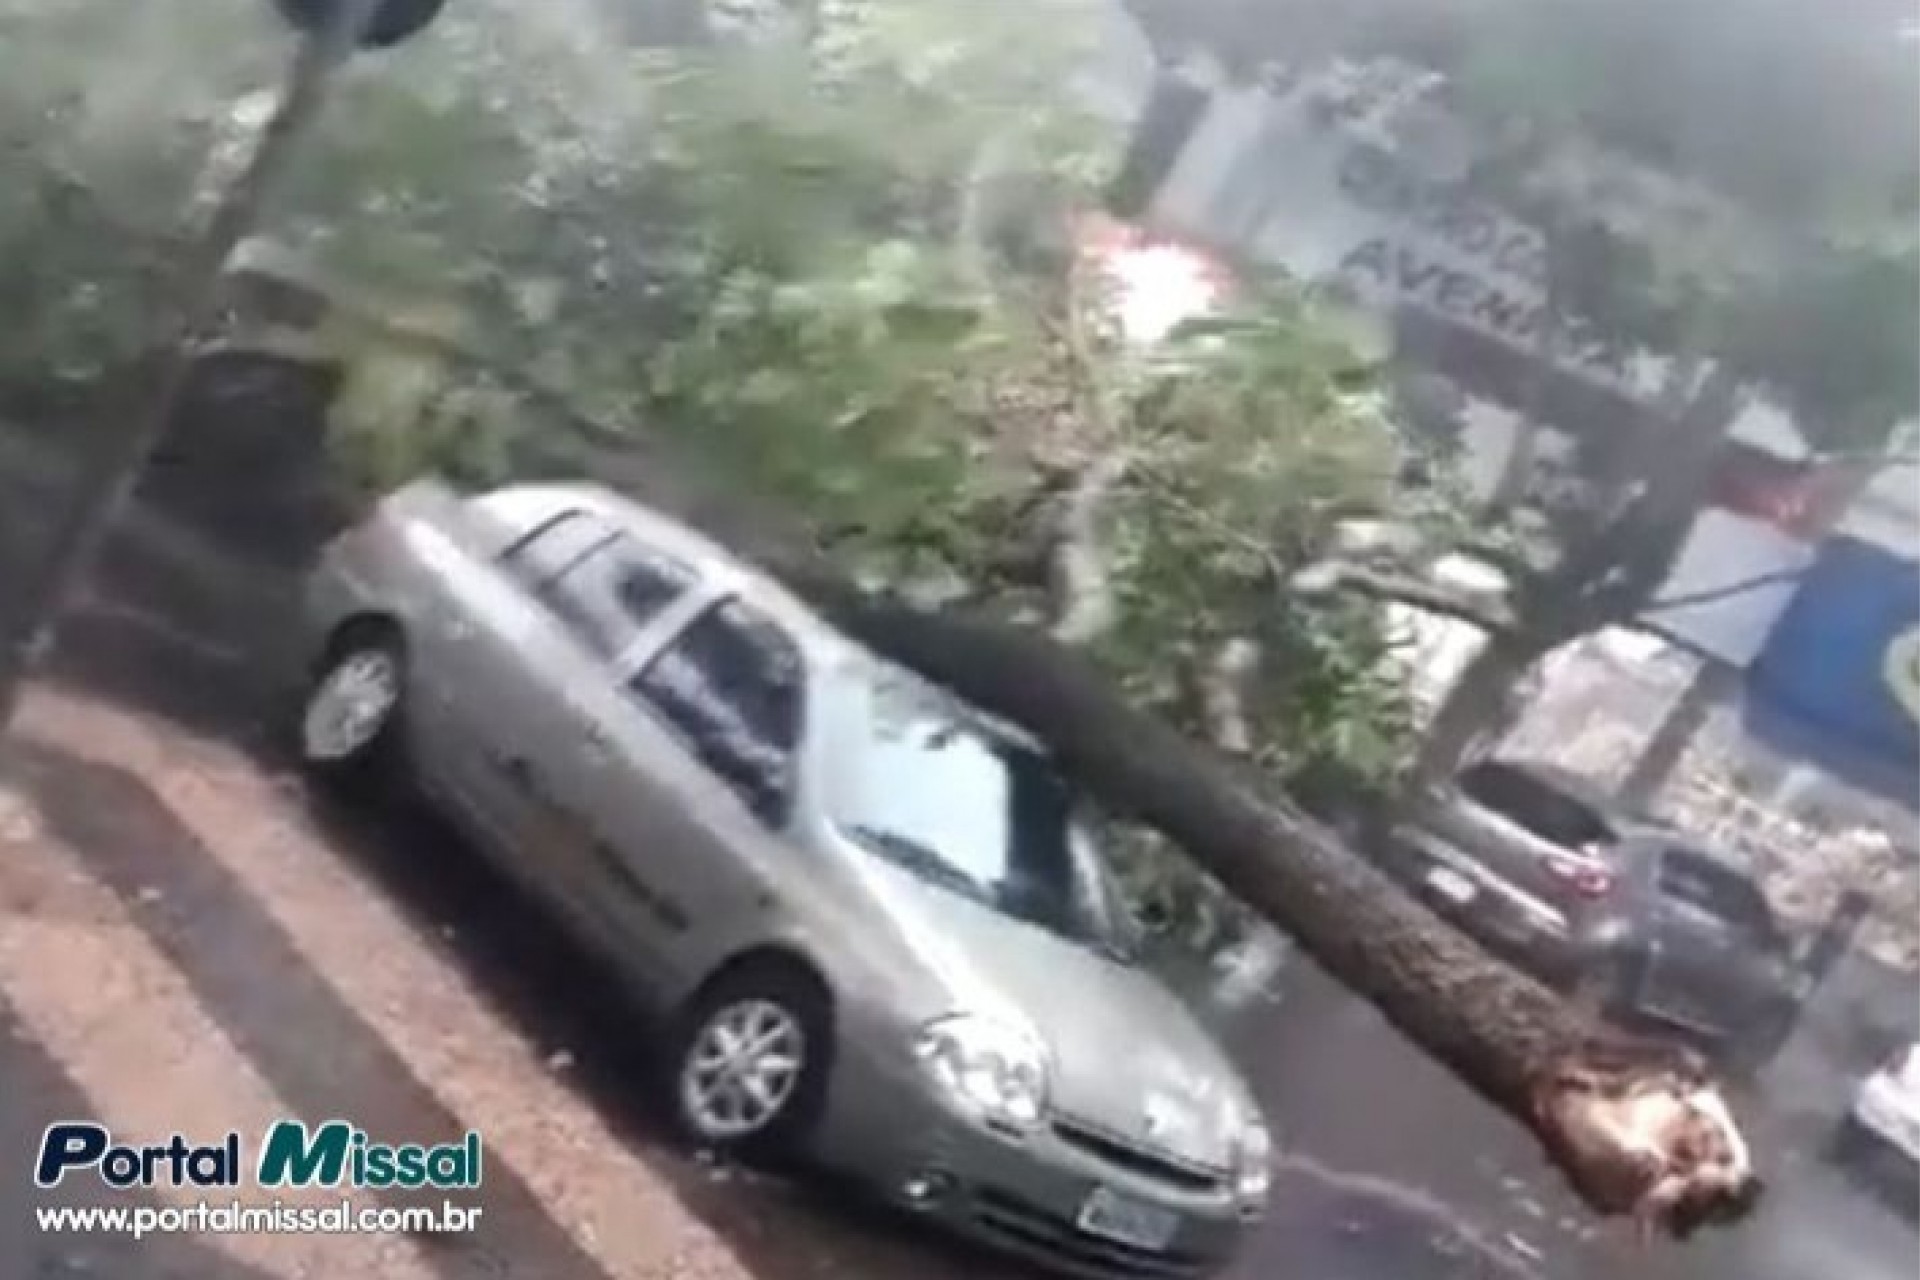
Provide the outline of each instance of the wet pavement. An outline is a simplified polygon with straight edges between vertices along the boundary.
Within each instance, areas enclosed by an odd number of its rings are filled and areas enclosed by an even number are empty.
[[[1011,1267],[922,1237],[842,1186],[773,1182],[707,1166],[665,1141],[649,1088],[651,1036],[566,942],[482,867],[443,825],[403,799],[350,812],[318,805],[287,776],[277,743],[290,583],[280,566],[242,561],[192,531],[148,515],[120,540],[67,635],[56,684],[35,694],[9,777],[32,799],[24,824],[0,829],[0,1079],[0,1275],[241,1280],[278,1276],[750,1276],[765,1280],[1013,1278]],[[1472,1277],[1878,1280],[1912,1276],[1917,1243],[1910,1213],[1833,1163],[1824,1147],[1850,1081],[1874,1050],[1848,1038],[1848,1016],[1809,1025],[1749,1102],[1772,1187],[1753,1221],[1687,1245],[1640,1245],[1571,1204],[1522,1133],[1400,1040],[1370,1009],[1302,961],[1288,960],[1272,985],[1216,1016],[1257,1086],[1283,1144],[1273,1209],[1231,1280],[1450,1280]],[[24,1162],[51,1119],[100,1114],[133,1129],[284,1111],[436,1136],[479,1127],[500,1156],[489,1168],[486,1229],[472,1238],[392,1241],[167,1239],[144,1246],[36,1234]],[[54,486],[0,457],[0,583]]]

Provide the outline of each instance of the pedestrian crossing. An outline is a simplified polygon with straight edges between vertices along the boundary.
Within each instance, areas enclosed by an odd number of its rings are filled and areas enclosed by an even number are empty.
[[[206,1012],[110,891],[92,880],[62,851],[42,839],[20,839],[17,820],[2,852],[6,866],[0,877],[10,884],[35,883],[57,900],[58,910],[43,914],[13,893],[0,917],[0,993],[20,1026],[58,1062],[97,1111],[92,1117],[50,1117],[46,1119],[97,1119],[118,1134],[153,1140],[175,1131],[218,1135],[232,1129],[258,1131],[290,1110]],[[209,1245],[272,1276],[340,1274],[431,1280],[433,1273],[412,1241],[358,1236],[232,1236],[210,1238]],[[32,1151],[0,1153],[24,1186]],[[62,1241],[62,1251],[70,1256],[81,1246]]]

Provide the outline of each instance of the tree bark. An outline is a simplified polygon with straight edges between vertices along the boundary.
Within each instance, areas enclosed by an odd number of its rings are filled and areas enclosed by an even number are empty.
[[[1057,611],[1052,633],[1064,644],[1086,644],[1104,634],[1114,625],[1118,609],[1102,524],[1109,497],[1124,475],[1130,459],[1117,449],[1090,463],[1062,498],[1058,516],[1053,571]]]
[[[1684,758],[1699,731],[1737,683],[1738,669],[1710,658],[1705,658],[1641,749],[1615,791],[1620,801],[1639,810],[1651,807]]]
[[[1211,98],[1209,91],[1172,69],[1160,67],[1157,72],[1149,98],[1136,122],[1120,167],[1109,187],[1107,205],[1117,216],[1136,219],[1147,212],[1176,165],[1186,145],[1204,117]]]
[[[1441,699],[1427,725],[1414,762],[1411,781],[1416,788],[1426,787],[1451,776],[1486,738],[1507,724],[1515,686],[1549,648],[1529,641],[1523,634],[1490,635]]]

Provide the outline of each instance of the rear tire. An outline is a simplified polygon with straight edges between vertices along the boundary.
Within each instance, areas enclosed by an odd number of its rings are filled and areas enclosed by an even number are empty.
[[[681,1134],[695,1147],[737,1155],[759,1163],[788,1161],[802,1154],[823,1113],[834,1046],[831,1003],[819,980],[795,962],[751,962],[722,972],[689,1002],[678,1022],[670,1064],[673,1114]]]
[[[407,679],[405,650],[396,628],[380,621],[349,625],[336,635],[316,669],[301,704],[295,743],[301,764],[311,775],[331,783],[361,782],[382,771],[398,755]]]

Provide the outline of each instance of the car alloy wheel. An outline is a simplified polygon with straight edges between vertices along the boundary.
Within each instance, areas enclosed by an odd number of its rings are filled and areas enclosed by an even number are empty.
[[[807,1070],[808,1036],[800,1016],[772,998],[750,997],[714,1007],[690,1037],[681,1061],[679,1077],[680,1109],[694,1137],[713,1144],[740,1143],[774,1129],[797,1095]]]
[[[403,677],[401,656],[393,646],[377,641],[347,647],[331,661],[309,694],[301,720],[300,743],[303,758],[310,764],[323,767],[338,767],[367,756],[390,725],[401,701]]]

